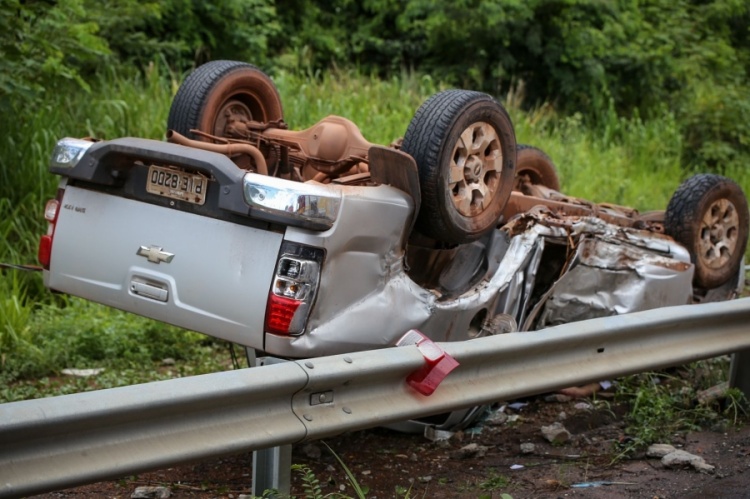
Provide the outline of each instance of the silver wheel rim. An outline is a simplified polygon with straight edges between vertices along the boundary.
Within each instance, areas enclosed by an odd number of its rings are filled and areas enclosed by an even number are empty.
[[[501,144],[497,132],[493,126],[485,122],[476,122],[467,127],[460,135],[452,153],[449,174],[449,187],[454,205],[460,214],[468,217],[477,215],[489,207],[499,188],[503,160]]]
[[[706,211],[701,222],[699,248],[702,260],[709,268],[718,269],[729,263],[735,251],[738,239],[739,229],[739,216],[733,203],[726,199],[720,199],[711,204],[710,208]]]

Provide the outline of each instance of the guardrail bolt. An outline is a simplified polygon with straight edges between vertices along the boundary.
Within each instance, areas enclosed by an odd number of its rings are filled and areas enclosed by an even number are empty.
[[[310,369],[313,369],[314,367],[313,363],[308,361],[309,362],[305,362],[305,366]]]
[[[344,357],[344,359],[343,359],[346,363],[350,363],[351,364],[353,362],[351,358],[349,357]]]
[[[305,420],[309,421],[313,421],[313,417],[312,416],[308,414],[304,414],[303,417]]]
[[[352,412],[352,410],[351,409],[347,407],[343,407],[342,411],[348,414],[351,414]]]

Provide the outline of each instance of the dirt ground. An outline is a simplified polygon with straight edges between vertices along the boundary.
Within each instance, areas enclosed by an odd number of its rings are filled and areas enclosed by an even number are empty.
[[[383,428],[347,433],[325,441],[341,458],[370,498],[559,498],[574,497],[597,498],[750,498],[750,427],[725,427],[674,437],[673,445],[701,457],[716,469],[712,473],[666,468],[658,458],[649,458],[644,453],[612,464],[624,437],[623,411],[613,404],[590,404],[586,400],[550,401],[541,396],[525,400],[526,405],[517,410],[506,407],[499,415],[496,407],[492,425],[489,420],[472,429],[454,434],[449,440],[431,441],[421,435],[400,433]],[[139,486],[161,486],[169,489],[173,498],[239,498],[251,491],[252,453],[142,474],[39,496],[45,498],[105,497],[129,498]],[[349,497],[357,497],[343,468],[322,442],[312,442],[294,446],[292,463],[308,466],[320,482],[323,494],[339,493]],[[543,438],[540,428],[560,421],[572,436],[566,442],[553,445]],[[292,497],[305,497],[300,471],[292,474]],[[461,449],[470,444],[478,444],[480,453],[468,456]],[[522,453],[521,443],[534,443],[532,452]]]

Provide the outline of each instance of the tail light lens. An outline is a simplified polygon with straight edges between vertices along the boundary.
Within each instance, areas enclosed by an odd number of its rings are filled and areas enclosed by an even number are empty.
[[[51,253],[55,227],[59,213],[60,203],[64,190],[59,188],[56,199],[49,200],[46,204],[44,211],[44,216],[48,223],[48,227],[47,234],[41,236],[38,249],[38,260],[44,269],[49,269],[51,257]]]
[[[284,242],[282,246],[269,296],[265,320],[265,330],[270,333],[282,335],[297,335],[304,332],[308,316],[315,299],[319,283],[321,265],[323,261],[324,253],[322,249],[301,245],[296,243]]]
[[[52,238],[50,235],[43,235],[40,239],[38,250],[38,260],[44,269],[49,270],[51,256]]]
[[[58,215],[59,211],[60,203],[57,199],[52,199],[47,202],[45,206],[44,215],[45,219],[49,222],[53,224],[56,222]]]

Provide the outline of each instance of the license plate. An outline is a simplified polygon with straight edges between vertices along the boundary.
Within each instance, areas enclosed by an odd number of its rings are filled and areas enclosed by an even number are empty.
[[[187,173],[173,167],[165,167],[154,165],[150,165],[146,185],[147,192],[169,198],[201,205],[205,203],[207,187],[208,187],[208,178],[200,174]]]

